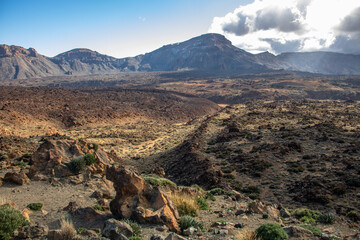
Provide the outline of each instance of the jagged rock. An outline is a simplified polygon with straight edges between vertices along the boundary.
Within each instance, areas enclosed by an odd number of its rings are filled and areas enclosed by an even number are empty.
[[[291,239],[299,239],[297,240],[304,239],[310,239],[314,237],[313,233],[310,230],[296,226],[289,226],[284,228],[285,231]]]
[[[156,167],[152,169],[151,172],[153,174],[159,175],[160,176],[165,177],[165,172],[163,168],[161,167]]]
[[[114,186],[116,193],[115,199],[110,202],[110,208],[112,213],[118,218],[133,219],[140,223],[144,223],[165,224],[171,231],[180,232],[177,220],[179,216],[176,208],[167,195],[162,192],[158,187],[154,187],[147,183],[135,173],[134,169],[128,166],[123,166],[117,167],[113,166],[107,168],[106,174],[106,178],[114,182]]]
[[[184,230],[183,231],[183,235],[188,236],[193,235],[197,230],[197,229],[193,227],[190,227]]]
[[[280,211],[277,208],[277,207],[270,205],[266,205],[263,203],[257,200],[249,204],[248,210],[250,213],[267,214],[271,217],[275,219],[279,219],[280,215]]]
[[[15,183],[21,185],[23,185],[29,182],[30,181],[25,172],[21,171],[19,173],[13,172],[9,172],[5,174],[4,181],[9,182]]]
[[[180,236],[174,233],[170,233],[165,239],[166,240],[186,240],[186,238]]]
[[[42,144],[40,146],[34,154],[33,153],[29,175],[31,179],[39,180],[52,178],[54,177],[59,178],[64,177],[68,177],[75,174],[69,169],[68,165],[73,157],[83,156],[87,153],[93,153],[95,157],[95,163],[87,168],[93,173],[104,173],[107,165],[111,164],[112,160],[108,158],[106,153],[100,150],[98,150],[94,153],[92,148],[92,144],[87,143],[83,141],[75,141],[64,139],[60,139],[56,140],[47,140]]]
[[[292,216],[291,215],[289,211],[287,209],[283,208],[281,209],[280,210],[280,216],[284,218],[288,218]]]
[[[160,235],[154,235],[150,237],[150,240],[164,240],[164,237]]]
[[[118,240],[125,240],[133,235],[133,231],[130,225],[124,222],[119,221],[115,219],[108,219],[104,224],[104,226],[102,232],[103,236],[104,236],[111,239]]]
[[[67,211],[71,213],[74,213],[79,207],[79,205],[75,202],[69,202],[68,206],[67,206],[62,210]]]
[[[18,232],[17,237],[16,235],[15,239],[29,239],[27,240],[37,239],[41,237],[46,236],[48,233],[48,227],[44,225],[38,224],[34,224],[36,225],[30,225],[22,227]]]

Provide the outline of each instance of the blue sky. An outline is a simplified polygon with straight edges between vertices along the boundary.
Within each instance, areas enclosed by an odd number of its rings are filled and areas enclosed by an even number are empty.
[[[63,52],[76,48],[88,48],[115,57],[123,57],[134,56],[152,51],[164,45],[183,41],[208,32],[213,32],[223,34],[236,46],[252,53],[267,51],[277,54],[282,52],[309,51],[330,51],[360,54],[360,0],[354,0],[126,0],[0,0],[0,44],[18,45],[26,48],[33,47],[41,54],[51,57]]]
[[[207,33],[214,17],[220,17],[232,11],[237,7],[252,2],[248,0],[130,0],[126,1],[118,0],[18,0],[0,0],[0,43],[5,44],[22,46],[26,48],[33,47],[40,53],[47,56],[52,56],[74,48],[88,48],[110,56],[121,57],[134,56],[142,53],[149,52],[166,44],[183,41],[201,34]]]

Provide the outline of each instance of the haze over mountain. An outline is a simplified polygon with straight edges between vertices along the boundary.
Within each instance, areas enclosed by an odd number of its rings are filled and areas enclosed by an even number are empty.
[[[167,45],[144,55],[119,59],[112,57],[87,49],[74,49],[51,58],[38,54],[34,48],[27,49],[17,46],[0,45],[0,80],[13,79],[21,79],[50,76],[71,75],[110,74],[123,72],[142,71],[167,71],[190,70],[221,73],[254,73],[281,69],[333,75],[353,75],[360,74],[360,55],[325,52],[284,53],[277,56],[267,52],[259,54],[251,54],[232,45],[230,41],[220,34],[205,34],[180,43]]]

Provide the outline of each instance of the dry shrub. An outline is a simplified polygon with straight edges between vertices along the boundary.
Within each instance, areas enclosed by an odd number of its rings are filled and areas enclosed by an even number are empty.
[[[234,239],[235,240],[261,240],[261,238],[257,237],[255,232],[248,229],[244,229],[243,231],[240,231],[235,234]]]
[[[184,216],[186,215],[194,217],[196,217],[198,214],[199,207],[195,199],[195,198],[190,195],[185,193],[173,192],[169,194],[170,198],[174,204],[177,208],[180,216]]]
[[[60,233],[62,237],[62,239],[67,240],[71,240],[76,236],[76,232],[75,228],[73,224],[70,220],[65,220],[67,219],[62,218],[60,223],[61,225]]]

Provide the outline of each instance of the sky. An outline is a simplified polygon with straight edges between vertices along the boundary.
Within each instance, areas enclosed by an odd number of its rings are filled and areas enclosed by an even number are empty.
[[[211,32],[223,34],[236,46],[253,53],[268,51],[275,54],[292,51],[331,51],[351,53],[360,53],[360,0],[354,0],[126,0],[0,0],[0,44],[16,45],[28,48],[33,47],[41,54],[51,57],[63,52],[76,48],[88,48],[104,54],[120,58],[142,54],[152,51],[164,45],[183,41],[199,35]]]

